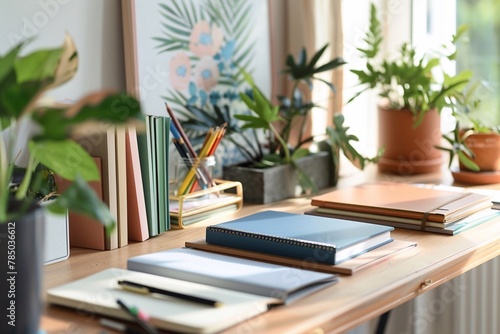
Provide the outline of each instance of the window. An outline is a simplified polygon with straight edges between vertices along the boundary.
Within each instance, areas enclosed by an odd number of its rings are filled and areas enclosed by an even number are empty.
[[[469,69],[474,72],[473,82],[477,81],[481,83],[476,95],[483,100],[479,112],[482,118],[489,124],[500,124],[500,16],[497,15],[500,10],[500,0],[456,0],[455,2],[447,0],[428,0],[426,1],[413,1],[412,22],[412,37],[417,46],[422,44],[434,46],[445,41],[456,31],[457,27],[464,24],[469,26],[466,37],[462,42],[457,45],[457,57],[455,66],[458,70]]]

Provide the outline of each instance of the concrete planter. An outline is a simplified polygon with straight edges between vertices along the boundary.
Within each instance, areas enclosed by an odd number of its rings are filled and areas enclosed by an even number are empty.
[[[243,190],[244,201],[250,203],[265,204],[300,195],[302,190],[298,184],[297,173],[294,167],[290,165],[282,165],[274,167],[263,169],[238,166],[223,166],[223,179],[242,182]],[[335,185],[337,179],[334,175],[334,170],[331,157],[327,152],[320,152],[301,159],[297,162],[298,166],[313,180],[319,189]]]

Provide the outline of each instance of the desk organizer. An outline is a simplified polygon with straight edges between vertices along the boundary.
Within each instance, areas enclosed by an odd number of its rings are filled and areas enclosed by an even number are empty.
[[[222,215],[238,211],[243,206],[243,191],[241,182],[214,179],[216,185],[207,189],[180,196],[169,196],[169,202],[171,227],[174,229],[181,229],[208,218],[218,215]]]

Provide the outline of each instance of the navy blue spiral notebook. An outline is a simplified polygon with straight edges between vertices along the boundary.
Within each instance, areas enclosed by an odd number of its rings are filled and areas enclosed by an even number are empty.
[[[264,211],[238,219],[229,222],[208,226],[206,230],[206,243],[293,258],[320,263],[337,264],[393,241],[390,234],[394,227],[352,221],[343,219],[336,219],[274,211]]]

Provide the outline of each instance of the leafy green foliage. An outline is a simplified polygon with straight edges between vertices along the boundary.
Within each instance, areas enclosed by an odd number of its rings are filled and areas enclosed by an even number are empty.
[[[191,140],[193,145],[201,145],[207,133],[211,128],[225,124],[226,126],[226,131],[222,146],[227,140],[234,145],[248,161],[258,161],[262,159],[263,155],[262,149],[258,144],[258,138],[257,134],[254,130],[250,131],[243,131],[234,117],[233,118],[232,111],[227,104],[221,107],[217,105],[212,105],[212,109],[204,109],[190,105],[186,105],[186,111],[181,110],[179,113],[183,118],[182,125]]]
[[[450,168],[456,155],[463,165],[470,170],[475,171],[480,171],[480,167],[473,161],[475,154],[465,143],[466,139],[472,134],[477,133],[496,133],[500,134],[500,127],[496,126],[487,126],[475,115],[480,105],[481,101],[474,93],[479,86],[479,82],[459,92],[454,93],[449,106],[452,108],[452,114],[456,120],[456,124],[455,128],[451,133],[443,134],[443,137],[450,147],[436,146],[436,148],[449,152],[449,166]]]
[[[85,182],[99,179],[98,170],[89,154],[71,138],[87,131],[96,131],[96,125],[104,122],[109,125],[124,123],[139,116],[140,110],[139,102],[134,98],[122,93],[101,92],[90,94],[74,104],[62,105],[41,105],[39,98],[46,91],[71,79],[76,72],[78,65],[78,55],[72,40],[67,36],[62,47],[35,51],[25,56],[18,55],[24,43],[17,45],[4,56],[0,56],[0,130],[5,130],[8,140],[0,135],[0,222],[6,222],[10,216],[21,214],[7,211],[9,199],[13,194],[18,201],[30,203],[40,196],[51,195],[54,187],[52,173],[75,182],[66,192],[60,195],[51,206],[61,212],[69,208],[99,219],[108,227],[113,227],[114,221],[106,205],[101,202],[95,193]],[[13,152],[15,141],[21,131],[20,124],[28,118],[36,125],[39,131],[28,143],[29,161],[19,182],[12,188],[14,172],[18,170],[14,165],[17,152]]]
[[[313,107],[320,107],[306,98],[305,89],[312,89],[314,81],[327,85],[331,91],[335,93],[335,88],[331,83],[319,78],[317,74],[334,69],[345,64],[344,60],[338,57],[330,60],[323,64],[317,64],[329,45],[325,45],[308,59],[306,49],[302,48],[297,58],[289,54],[286,59],[286,67],[281,73],[288,75],[293,84],[290,96],[278,96],[279,105],[274,105],[256,85],[251,75],[241,65],[240,74],[250,86],[250,91],[240,92],[239,96],[249,111],[236,113],[226,105],[222,109],[214,104],[212,110],[186,105],[186,111],[180,112],[184,119],[182,123],[185,129],[194,133],[199,133],[200,141],[209,128],[226,123],[228,127],[223,143],[227,140],[232,142],[248,160],[245,165],[258,168],[266,168],[282,164],[291,164],[296,167],[300,184],[306,192],[316,192],[317,188],[313,181],[297,165],[295,161],[311,153],[303,146],[312,142],[314,138],[304,136],[308,116]],[[349,151],[348,155],[361,162],[356,165],[364,167],[365,163],[372,160],[363,157],[348,143],[340,149]],[[347,134],[347,128],[338,129],[343,132],[336,137],[341,141],[354,139]],[[297,123],[301,124],[296,138],[290,138],[292,131],[292,126]],[[263,132],[266,140],[262,141],[257,134]],[[337,131],[332,127],[331,132]],[[295,139],[295,144],[290,143]],[[246,136],[250,132],[251,136]]]
[[[453,76],[447,74],[444,70],[442,61],[446,59],[451,60],[455,58],[457,52],[452,50],[443,56],[434,56],[430,54],[418,55],[416,49],[407,43],[403,43],[399,51],[398,57],[393,60],[384,60],[380,63],[375,59],[379,53],[382,40],[382,30],[375,5],[371,3],[370,16],[370,27],[364,39],[366,46],[358,49],[362,57],[366,59],[365,68],[351,70],[358,78],[359,84],[363,88],[351,98],[348,102],[352,101],[366,90],[380,88],[379,96],[387,100],[390,108],[397,109],[409,108],[416,116],[415,127],[421,123],[426,112],[436,107],[439,111],[450,103],[449,99],[455,93],[463,89],[468,83],[472,76],[472,71],[463,71]],[[467,29],[465,25],[457,30],[456,35],[452,37],[451,44],[454,46]],[[439,81],[435,78],[440,76],[444,79]]]
[[[453,161],[456,155],[458,158],[468,169],[476,172],[480,170],[480,168],[470,157],[474,158],[474,153],[465,143],[466,138],[474,132],[471,130],[467,131],[461,135],[460,126],[458,121],[454,130],[451,134],[444,134],[443,137],[450,145],[450,147],[436,146],[436,148],[449,152],[450,157],[449,160],[449,167],[451,167]]]
[[[341,150],[344,155],[353,165],[362,170],[365,168],[368,163],[375,163],[379,160],[383,153],[383,149],[380,149],[375,157],[371,158],[365,157],[358,153],[356,149],[352,146],[351,142],[358,142],[359,140],[356,136],[348,133],[349,127],[344,126],[345,117],[341,114],[338,114],[333,117],[333,127],[330,126],[326,129],[328,137],[327,143],[330,145],[334,166],[338,166],[340,161],[338,159],[338,154]]]
[[[248,128],[260,129],[267,132],[269,140],[266,146],[270,152],[259,161],[254,162],[254,165],[265,167],[281,164],[291,163],[297,170],[299,183],[306,192],[317,192],[317,188],[313,181],[294,163],[298,159],[310,154],[309,150],[301,146],[313,141],[313,137],[303,138],[307,117],[312,108],[320,107],[307,99],[299,87],[300,83],[305,83],[307,88],[312,89],[314,79],[324,83],[334,92],[334,85],[318,78],[316,74],[336,68],[346,63],[340,58],[335,58],[322,65],[317,64],[328,45],[325,45],[308,60],[305,48],[301,50],[297,59],[289,55],[286,61],[287,66],[283,73],[288,74],[293,82],[291,97],[279,96],[278,99],[282,105],[275,106],[262,93],[255,84],[251,76],[242,69],[243,75],[252,88],[252,94],[240,94],[241,98],[254,115],[235,115],[236,118],[244,122],[243,129]],[[331,138],[333,144],[337,145],[337,151],[342,150],[347,157],[359,168],[364,168],[366,162],[376,161],[361,156],[349,142],[359,140],[355,136],[348,134],[348,128],[343,126],[343,116],[339,115],[334,119],[335,125],[326,129]],[[296,146],[291,146],[290,141],[290,135],[294,120],[303,119],[299,132]],[[334,166],[338,166],[338,160]]]

